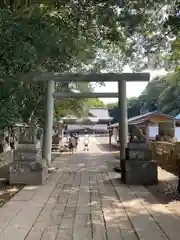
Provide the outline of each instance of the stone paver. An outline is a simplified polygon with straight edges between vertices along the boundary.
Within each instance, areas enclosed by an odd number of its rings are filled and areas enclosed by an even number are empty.
[[[162,205],[158,203],[151,193],[144,186],[127,186],[121,183],[119,174],[112,171],[111,166],[112,156],[99,150],[94,140],[90,147],[92,154],[88,153],[83,153],[81,143],[77,152],[72,156],[65,154],[61,156],[56,155],[54,163],[56,166],[61,167],[60,171],[51,175],[45,185],[37,187],[26,187],[0,209],[0,239],[5,240],[96,240],[178,240],[180,235],[180,218],[175,215]]]

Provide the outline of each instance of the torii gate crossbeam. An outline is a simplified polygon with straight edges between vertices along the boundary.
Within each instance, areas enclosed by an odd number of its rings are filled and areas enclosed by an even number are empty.
[[[72,81],[75,82],[117,82],[123,80],[130,82],[132,81],[132,82],[136,81],[141,82],[148,81],[150,76],[150,74],[145,72],[141,73],[68,73],[70,72],[64,73],[57,73],[47,72],[45,73],[37,74],[36,77],[33,78],[34,81],[48,81],[51,79],[54,81],[59,82],[57,81],[64,82]]]
[[[111,97],[118,97],[119,101],[119,110],[120,118],[119,125],[120,133],[119,131],[120,149],[120,159],[123,160],[125,159],[125,150],[127,145],[128,139],[128,134],[127,111],[127,106],[126,85],[126,81],[131,82],[145,81],[149,81],[150,77],[150,73],[123,73],[119,74],[113,73],[81,73],[83,74],[77,73],[46,73],[35,77],[34,80],[37,81],[47,81],[48,83],[46,98],[46,112],[44,132],[43,147],[43,156],[51,166],[51,158],[52,138],[53,120],[54,98],[77,98],[84,97],[82,98]],[[57,81],[64,82],[68,81],[77,82],[118,82],[118,93],[71,93],[73,92],[65,93],[55,93],[55,82]]]
[[[93,92],[54,92],[53,97],[58,100],[60,99],[71,98],[77,98],[75,99],[82,98],[117,98],[119,97],[119,93],[105,92],[107,93]]]

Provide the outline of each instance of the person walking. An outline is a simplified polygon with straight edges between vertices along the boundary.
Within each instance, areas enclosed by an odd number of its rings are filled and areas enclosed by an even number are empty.
[[[74,151],[76,145],[76,141],[72,133],[69,139],[69,151],[71,155],[72,153],[73,155]]]
[[[85,134],[84,141],[84,150],[82,151],[89,151],[89,138],[88,134]]]
[[[9,138],[10,137],[6,136],[4,142],[4,151],[6,152],[11,150]]]
[[[77,133],[76,132],[73,136],[75,140],[75,146],[74,147],[75,151],[77,151],[78,141],[79,141],[79,137]]]
[[[14,150],[16,146],[15,147],[16,143],[16,138],[14,134],[11,134],[10,139],[10,146],[12,150]]]

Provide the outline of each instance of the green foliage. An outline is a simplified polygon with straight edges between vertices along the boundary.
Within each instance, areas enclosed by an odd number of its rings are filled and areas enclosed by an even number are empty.
[[[168,82],[167,86],[163,92],[161,94],[159,98],[159,108],[162,109],[163,112],[168,113],[174,116],[175,116],[180,113],[180,72],[178,71],[174,73],[172,73],[167,75],[167,82]]]
[[[61,100],[55,100],[54,116],[54,120],[58,122],[61,118],[66,116],[69,115],[73,115],[78,117],[81,116],[83,110],[83,106],[85,101],[84,99],[63,99]],[[73,87],[69,88],[68,84],[61,85],[63,84],[57,83],[56,87],[56,91],[60,91],[61,92],[65,91],[67,92],[72,91]],[[83,83],[79,83],[75,86],[74,86],[76,89],[81,90],[81,88],[85,87],[85,84]],[[87,87],[88,89],[88,86]]]
[[[116,103],[109,103],[106,105],[108,109],[112,109],[118,107],[118,103],[114,102]]]
[[[171,74],[167,74],[167,76],[159,77],[154,78],[152,81],[150,81],[144,90],[140,95],[140,96],[136,98],[132,98],[128,99],[128,118],[139,115],[141,111],[141,113],[149,111],[150,112],[154,111],[158,111],[175,116],[180,112],[180,74],[177,72]],[[111,108],[114,112],[118,107],[118,103],[113,103],[107,105],[110,110]],[[115,112],[116,115],[119,114]]]
[[[26,122],[30,121],[32,117],[36,117],[39,122],[43,122],[44,104],[44,100],[46,85],[43,83],[33,83],[29,77],[33,74],[44,72],[85,71],[99,71],[103,69],[110,71],[120,72],[123,68],[125,64],[129,63],[135,71],[149,67],[153,68],[160,67],[170,68],[178,72],[179,70],[180,51],[179,32],[180,27],[179,14],[179,2],[167,0],[165,4],[163,0],[150,1],[148,0],[110,1],[97,0],[99,1],[51,0],[5,0],[0,2],[0,88],[2,89],[0,93],[0,125],[4,127],[21,120]],[[148,87],[144,93],[138,98],[133,100],[129,100],[129,106],[139,108],[156,109],[160,107],[165,112],[172,112],[176,104],[168,104],[169,108],[163,106],[170,99],[173,94],[176,98],[178,107],[179,80],[175,80],[178,86],[172,86],[173,80],[166,89],[161,91],[155,87]],[[55,103],[55,118],[65,115],[64,108],[68,112],[75,112],[80,115],[85,100],[65,100]],[[61,84],[56,88],[65,91],[75,88],[79,90],[88,89],[89,86],[80,84],[73,86],[68,83],[65,87]],[[167,18],[163,17],[166,11]],[[102,105],[97,102],[92,104]]]
[[[112,39],[109,34],[99,35],[99,29],[104,26],[104,22],[100,23],[100,19],[94,22],[99,13],[100,9],[92,8],[88,3],[85,7],[88,12],[81,11],[77,5],[70,2],[63,2],[53,1],[49,2],[43,1],[4,1],[0,6],[0,56],[0,73],[1,79],[0,106],[3,106],[0,111],[0,124],[4,129],[4,118],[8,119],[5,125],[14,123],[18,120],[29,122],[34,116],[42,124],[44,113],[44,100],[46,85],[43,83],[36,83],[31,81],[29,73],[44,72],[48,71],[59,72],[75,69],[82,69],[86,64],[90,64],[89,69],[97,69],[98,61],[93,65],[97,49],[104,38]],[[58,118],[58,115],[64,115],[64,108],[67,112],[72,111],[78,113],[81,108],[83,100],[64,100],[55,104],[55,117]],[[74,87],[67,84],[65,88],[59,84],[59,87],[66,91],[74,88],[82,90],[85,86],[78,84]],[[45,5],[40,5],[42,3]]]
[[[147,86],[140,96],[137,98],[130,100],[129,101],[129,107],[139,109],[139,111],[143,112],[150,111],[158,111],[175,116],[180,112],[180,75],[177,71],[164,77],[158,78],[153,79]]]
[[[160,78],[158,77],[156,78],[155,78],[151,81],[150,81],[145,89],[142,93],[139,98],[141,111],[154,111],[158,109],[159,109],[159,97],[161,94],[166,88],[166,78],[164,77]]]
[[[102,108],[106,107],[106,106],[103,101],[102,101],[98,98],[94,98],[96,99],[88,99],[88,102],[89,108]]]

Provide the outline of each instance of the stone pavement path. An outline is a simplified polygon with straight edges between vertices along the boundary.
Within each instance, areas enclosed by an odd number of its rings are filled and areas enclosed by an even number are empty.
[[[67,155],[57,156],[56,154],[54,165],[61,167],[60,171],[51,175],[45,185],[37,187],[26,187],[22,190],[10,201],[0,209],[0,240],[84,240],[166,240],[180,240],[180,218],[174,215],[162,205],[157,202],[147,189],[141,186],[126,186],[120,182],[118,173],[114,173],[111,169],[112,156],[110,154],[99,152],[95,142],[92,142],[91,147],[92,154],[88,153],[82,153],[82,144],[80,144],[78,152],[72,156]]]

